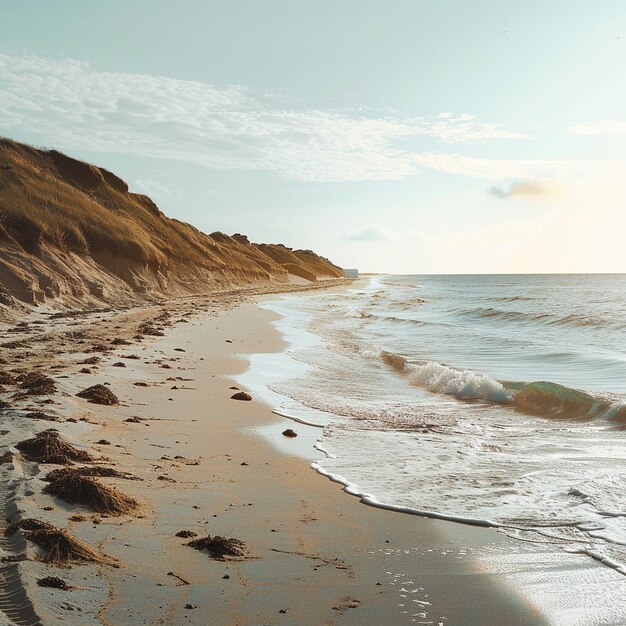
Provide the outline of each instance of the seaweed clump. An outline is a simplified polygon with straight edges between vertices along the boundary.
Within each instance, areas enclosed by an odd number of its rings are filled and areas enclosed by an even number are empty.
[[[155,327],[154,325],[149,322],[145,322],[140,325],[138,329],[138,333],[142,335],[157,336],[164,336],[164,332],[159,328]]]
[[[91,456],[85,450],[80,450],[61,440],[58,431],[54,429],[49,429],[39,433],[34,437],[17,443],[15,447],[29,460],[44,463],[53,463],[65,465],[70,464],[75,461],[88,462],[93,460]]]
[[[22,392],[29,395],[51,395],[57,391],[56,385],[53,379],[46,375],[39,372],[31,372],[20,376],[16,379],[20,382],[20,388],[25,391]]]
[[[105,386],[101,384],[97,384],[92,386],[91,386],[76,394],[76,396],[87,400],[91,403],[106,405],[114,405],[119,404],[119,398]]]
[[[59,421],[57,416],[52,415],[48,414],[42,411],[29,411],[25,416],[26,418],[31,419],[41,420],[48,421]]]
[[[85,476],[77,472],[64,472],[51,479],[48,475],[49,484],[44,488],[44,492],[58,497],[70,503],[82,504],[100,513],[117,516],[132,513],[138,506],[136,500],[112,488],[102,484],[90,476]]]
[[[197,536],[197,533],[193,531],[189,530],[181,530],[176,533],[176,537],[185,538],[189,538]]]
[[[120,478],[132,480],[141,480],[127,473],[122,472],[110,467],[100,466],[86,466],[71,468],[59,468],[51,471],[42,479],[48,482],[52,482],[68,476],[76,476],[103,477]]]
[[[21,530],[24,537],[42,549],[40,560],[46,563],[61,565],[73,562],[85,562],[108,563],[112,560],[71,535],[66,531],[43,521],[31,518],[26,518],[7,527],[4,534],[11,537],[17,530]]]
[[[0,456],[0,464],[8,464],[13,462],[14,458],[13,452],[9,450],[8,450],[1,455]]]
[[[16,384],[16,379],[10,374],[4,371],[0,371],[0,384],[5,385],[12,385]]]
[[[242,391],[236,393],[231,396],[231,399],[243,401],[251,401],[252,397],[247,393]]]
[[[233,538],[227,538],[220,536],[209,536],[211,535],[193,540],[185,544],[199,551],[206,551],[211,558],[217,560],[225,560],[228,558],[243,558],[247,556],[247,550],[244,542]]]
[[[69,590],[70,588],[66,581],[58,577],[52,576],[47,576],[37,580],[37,584],[42,587],[52,588],[56,589],[65,590]]]

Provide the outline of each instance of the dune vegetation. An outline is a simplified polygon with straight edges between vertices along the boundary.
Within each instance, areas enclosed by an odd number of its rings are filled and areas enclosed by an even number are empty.
[[[167,217],[148,196],[130,192],[124,181],[105,169],[74,159],[55,150],[42,150],[7,139],[0,139],[0,303],[9,304],[14,300],[31,303],[57,298],[69,302],[127,302],[142,297],[183,295],[270,281],[286,282],[292,277],[311,281],[342,276],[342,269],[310,251],[292,250],[282,245],[252,244],[244,235],[206,234],[188,224]]]

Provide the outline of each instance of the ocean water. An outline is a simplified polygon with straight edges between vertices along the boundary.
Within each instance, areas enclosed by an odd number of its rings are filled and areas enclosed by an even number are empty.
[[[490,526],[542,552],[531,564],[525,550],[511,570],[511,555],[488,555],[489,568],[500,571],[542,601],[554,624],[626,624],[626,381],[626,275],[483,275],[479,276],[373,276],[344,291],[289,295],[263,304],[282,316],[277,324],[291,345],[286,354],[252,359],[251,375],[262,372],[266,396],[280,414],[321,426],[318,447],[325,455],[314,463],[315,470],[346,485],[346,490],[371,504],[457,522]],[[603,610],[580,606],[591,587]],[[550,571],[552,577],[538,591],[536,575]],[[590,567],[585,576],[571,577],[571,567]]]

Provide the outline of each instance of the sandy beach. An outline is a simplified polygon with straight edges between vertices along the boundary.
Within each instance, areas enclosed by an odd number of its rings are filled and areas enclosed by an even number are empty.
[[[4,3],[0,21],[0,626],[626,626],[626,176],[625,3],[377,0],[75,1]]]
[[[472,547],[510,540],[493,531],[370,508],[309,468],[317,429],[279,418],[263,402],[233,400],[235,377],[247,369],[247,354],[281,351],[286,344],[272,325],[274,315],[257,307],[258,294],[241,294],[175,302],[164,307],[73,316],[29,325],[29,349],[12,348],[13,361],[1,365],[6,372],[35,368],[51,374],[58,387],[51,404],[37,397],[12,401],[4,412],[3,451],[49,426],[57,427],[63,439],[90,452],[101,464],[141,479],[99,478],[140,503],[133,515],[107,516],[43,493],[45,473],[57,465],[28,462],[16,452],[12,462],[1,465],[8,489],[3,495],[4,517],[11,522],[32,517],[58,526],[113,559],[110,564],[76,564],[69,568],[40,564],[31,542],[4,539],[4,558],[26,553],[27,561],[4,563],[3,575],[12,581],[12,592],[5,587],[0,608],[16,624],[445,624],[542,624],[542,617],[466,555]],[[245,556],[220,561],[190,547],[178,531],[238,539],[245,544]],[[96,383],[106,384],[119,399],[120,405],[100,406],[75,397],[76,392]],[[96,354],[102,359],[84,374],[82,361],[95,354],[76,340],[91,344],[90,336],[131,342]],[[23,418],[26,406],[41,402],[62,424]],[[38,587],[36,580],[44,576],[57,576],[72,586],[70,591]],[[138,326],[149,321],[164,335],[132,339]],[[41,353],[33,339],[46,333],[53,337]],[[279,434],[289,426],[300,436],[291,440]],[[5,327],[2,340],[17,336]]]

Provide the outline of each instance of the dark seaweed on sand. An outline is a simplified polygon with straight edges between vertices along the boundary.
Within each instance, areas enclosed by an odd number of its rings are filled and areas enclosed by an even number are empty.
[[[101,384],[96,384],[76,394],[76,396],[87,400],[92,403],[106,405],[112,405],[119,404],[118,397],[105,386]]]
[[[66,581],[58,577],[52,576],[47,576],[37,580],[37,584],[42,587],[52,588],[56,589],[65,590],[69,590],[70,588]]]
[[[93,478],[74,472],[64,472],[56,478],[51,480],[44,489],[45,493],[54,495],[70,503],[82,504],[100,513],[111,515],[119,515],[130,514],[138,507],[138,503],[132,498],[112,488],[102,484]]]
[[[7,385],[12,385],[16,384],[16,379],[10,374],[6,372],[2,371],[0,371],[0,384]]]
[[[165,336],[161,329],[154,326],[149,322],[145,322],[140,325],[137,332],[143,335],[156,336]]]
[[[247,556],[247,551],[244,542],[237,539],[218,536],[209,536],[195,539],[187,543],[188,546],[200,551],[206,551],[211,558],[217,560],[224,560],[228,558],[239,558]]]
[[[20,376],[16,378],[20,383],[20,387],[26,394],[33,395],[49,395],[55,393],[57,389],[54,380],[48,376],[39,372],[31,372]]]
[[[0,455],[0,464],[5,464],[12,463],[14,458],[14,457],[13,453],[9,450]]]
[[[236,393],[231,396],[231,399],[243,401],[251,401],[252,397],[247,393],[242,391]]]
[[[85,451],[77,449],[61,440],[58,431],[54,429],[49,429],[39,433],[34,437],[17,443],[15,447],[29,460],[44,463],[69,464],[75,461],[88,462],[93,458]]]
[[[41,548],[43,552],[40,557],[43,562],[60,565],[72,562],[86,562],[107,563],[112,560],[71,535],[66,531],[43,521],[31,518],[27,518],[8,526],[4,535],[11,536],[20,529],[26,539],[34,543]]]
[[[105,477],[120,478],[131,480],[142,480],[125,472],[121,472],[111,467],[99,466],[95,466],[86,466],[71,468],[59,468],[51,471],[42,479],[47,482],[53,482],[65,477],[72,476]]]
[[[195,531],[187,530],[181,530],[176,533],[176,537],[185,538],[189,538],[197,536],[197,534]]]
[[[41,420],[48,421],[58,421],[58,417],[46,413],[42,411],[29,411],[25,416],[26,418],[31,419]]]

